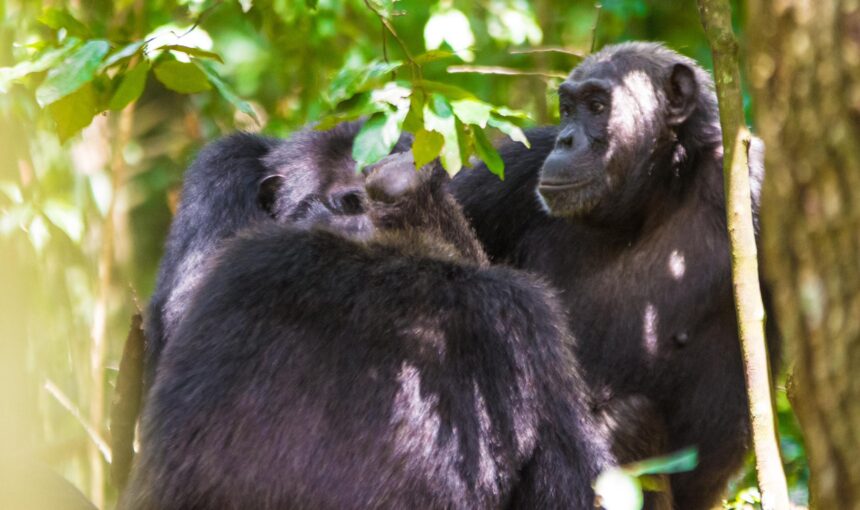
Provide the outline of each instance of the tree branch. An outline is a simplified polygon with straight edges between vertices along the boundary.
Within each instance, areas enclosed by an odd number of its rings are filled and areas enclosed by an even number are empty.
[[[766,510],[787,510],[790,506],[786,482],[778,446],[769,361],[764,333],[764,312],[758,275],[757,252],[753,225],[749,177],[749,155],[750,132],[746,129],[743,113],[738,61],[738,45],[732,30],[730,5],[728,0],[698,0],[700,17],[712,50],[715,80],[719,106],[724,152],[723,159],[727,222],[731,247],[734,297],[738,320],[738,326],[744,364],[758,480],[762,496],[762,507]]]
[[[141,405],[144,349],[145,340],[142,328],[142,317],[139,312],[132,316],[131,326],[124,347],[117,377],[115,390],[111,405],[110,426],[110,438],[113,461],[111,465],[111,477],[115,486],[121,490],[126,484],[134,455],[133,445],[136,425]]]

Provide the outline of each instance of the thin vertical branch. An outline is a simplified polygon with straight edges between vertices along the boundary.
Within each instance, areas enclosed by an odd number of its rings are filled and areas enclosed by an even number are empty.
[[[787,510],[789,506],[788,492],[778,444],[769,361],[764,333],[764,312],[758,275],[758,265],[752,214],[749,174],[749,149],[750,135],[745,126],[738,63],[738,45],[732,29],[729,0],[698,0],[701,20],[712,50],[715,79],[719,105],[724,152],[723,158],[727,221],[731,246],[733,285],[752,426],[758,481],[762,496],[762,507],[766,510]]]
[[[121,490],[126,484],[134,455],[133,447],[136,424],[140,409],[142,394],[143,364],[145,338],[142,328],[142,317],[139,311],[133,317],[120,362],[116,385],[111,407],[110,433],[111,448],[113,460],[111,464],[111,477],[115,487]]]

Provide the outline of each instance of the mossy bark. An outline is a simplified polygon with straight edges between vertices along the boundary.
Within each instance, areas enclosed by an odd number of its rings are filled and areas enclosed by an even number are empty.
[[[768,146],[767,172],[763,200],[764,251],[775,293],[778,320],[794,364],[791,397],[804,432],[811,472],[810,489],[815,508],[860,509],[860,385],[854,377],[860,365],[860,165],[860,3],[856,0],[751,0],[749,4],[750,80],[754,93],[758,130]]]

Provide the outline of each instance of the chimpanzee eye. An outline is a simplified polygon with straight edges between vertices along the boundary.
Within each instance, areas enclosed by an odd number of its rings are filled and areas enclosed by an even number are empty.
[[[590,111],[594,114],[599,114],[603,112],[605,108],[605,106],[601,101],[593,100],[588,103],[588,107]]]

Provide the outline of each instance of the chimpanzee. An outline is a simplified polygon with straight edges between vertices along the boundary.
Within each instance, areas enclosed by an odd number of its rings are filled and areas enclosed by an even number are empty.
[[[340,125],[328,131],[302,130],[286,141],[245,133],[234,134],[205,147],[185,174],[180,206],[172,224],[144,328],[146,333],[145,388],[151,385],[159,355],[173,333],[208,265],[208,261],[221,243],[245,227],[265,221],[287,221],[298,226],[331,223],[341,231],[360,236],[368,232],[369,220],[361,209],[363,178],[357,175],[351,153],[353,141],[363,123],[353,122]],[[392,151],[399,152],[410,149],[410,138],[404,134]]]
[[[593,508],[593,477],[612,460],[583,402],[584,391],[564,321],[552,291],[530,275],[503,267],[491,267],[454,199],[443,189],[448,176],[436,162],[416,173],[410,153],[385,159],[367,178],[368,207],[374,232],[368,240],[345,236],[337,223],[309,229],[272,223],[249,228],[222,244],[163,354],[142,422],[142,448],[121,506],[126,509],[449,508]]]
[[[491,258],[544,275],[559,290],[576,343],[576,353],[590,387],[601,396],[595,406],[640,393],[653,403],[665,428],[668,450],[698,446],[700,463],[695,471],[671,476],[676,508],[687,510],[711,508],[742,461],[750,436],[742,367],[732,292],[722,173],[722,148],[717,103],[710,76],[692,61],[659,44],[635,42],[610,46],[586,58],[559,87],[561,126],[530,131],[531,151],[511,144],[499,150],[506,164],[505,181],[500,181],[483,166],[459,174],[450,186]],[[778,341],[770,342],[772,365],[778,358]],[[615,445],[616,452],[635,451],[637,446]],[[648,432],[638,415],[635,427]],[[754,184],[760,184],[761,175],[754,175]],[[652,431],[639,441],[649,442]],[[623,429],[625,420],[615,420]]]

